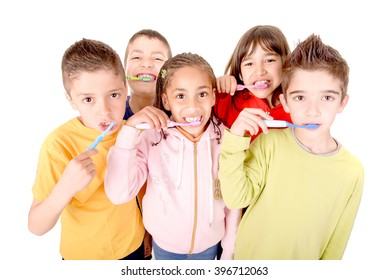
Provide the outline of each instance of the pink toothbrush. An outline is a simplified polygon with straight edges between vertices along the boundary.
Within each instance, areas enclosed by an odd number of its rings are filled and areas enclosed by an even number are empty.
[[[172,121],[170,121],[167,126],[167,127],[184,126],[196,126],[200,125],[201,121],[195,121],[187,123],[180,123]],[[151,129],[150,125],[147,123],[141,123],[136,125],[135,124],[135,128],[140,129]]]
[[[251,85],[247,85],[249,86],[238,84],[236,88],[236,91],[238,91],[242,90],[246,88],[261,89],[265,89],[267,86],[267,84],[261,83],[257,83],[259,84]]]

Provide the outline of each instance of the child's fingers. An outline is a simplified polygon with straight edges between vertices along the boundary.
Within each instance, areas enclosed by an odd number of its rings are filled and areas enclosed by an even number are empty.
[[[129,126],[134,127],[139,124],[142,123],[148,123],[151,128],[159,130],[163,127],[167,127],[167,123],[169,119],[165,112],[159,109],[152,106],[147,106],[132,116],[127,120],[125,124]]]
[[[85,160],[85,159],[97,154],[98,154],[98,150],[96,149],[90,149],[92,150],[87,150],[81,153],[74,158],[77,160],[81,160],[79,161]]]
[[[244,111],[251,114],[259,116],[263,119],[272,120],[273,120],[273,117],[271,116],[266,112],[259,108],[246,108],[242,111]]]

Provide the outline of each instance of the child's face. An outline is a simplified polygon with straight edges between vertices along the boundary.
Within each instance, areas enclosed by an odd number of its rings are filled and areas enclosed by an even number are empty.
[[[257,83],[261,83],[267,85],[262,89],[250,89],[250,92],[254,95],[259,98],[265,99],[272,96],[275,89],[279,86],[281,82],[282,68],[282,61],[280,56],[276,53],[265,50],[259,45],[256,45],[253,54],[244,58],[241,63],[240,67],[241,71],[241,78],[245,85],[253,85]]]
[[[297,70],[292,77],[288,88],[285,95],[283,93],[280,97],[281,102],[286,112],[290,113],[292,119],[295,124],[319,124],[319,129],[303,129],[300,131],[317,134],[318,133],[329,132],[332,124],[335,119],[337,113],[341,113],[346,105],[348,100],[347,94],[341,102],[342,91],[341,90],[341,83],[338,79],[334,79],[328,72],[322,71],[317,71]]]
[[[204,132],[205,126],[211,115],[212,107],[215,103],[215,93],[208,75],[196,67],[183,67],[174,73],[170,83],[166,89],[166,93],[162,94],[162,98],[165,109],[171,111],[174,121],[181,122],[201,121],[201,125],[194,127],[188,126],[184,129],[193,136],[196,137],[200,135]]]
[[[83,72],[75,79],[71,83],[71,89],[70,96],[66,95],[73,108],[79,111],[80,115],[80,121],[87,127],[102,131],[106,129],[113,120],[116,124],[109,132],[113,133],[121,122],[124,114],[127,94],[127,88],[122,78],[110,70],[100,70],[95,72]]]
[[[156,79],[163,64],[168,58],[168,48],[163,42],[157,39],[150,39],[145,36],[140,36],[133,41],[128,47],[128,55],[126,63],[126,76],[143,77],[148,77],[152,79],[152,81],[145,82],[141,81],[128,81],[128,82],[133,94],[141,93],[143,94],[148,93],[154,97],[155,93]]]

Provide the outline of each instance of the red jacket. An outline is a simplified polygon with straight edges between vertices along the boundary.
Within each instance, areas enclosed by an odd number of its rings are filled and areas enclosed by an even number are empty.
[[[232,124],[236,119],[241,111],[245,108],[259,108],[268,113],[276,120],[284,120],[292,123],[289,113],[285,112],[281,104],[271,108],[266,100],[251,95],[247,89],[244,90],[236,92],[233,96],[223,93],[216,93],[216,103],[214,108],[218,116],[226,127],[231,128]],[[262,132],[261,128],[257,134],[252,136],[251,141],[252,141]]]

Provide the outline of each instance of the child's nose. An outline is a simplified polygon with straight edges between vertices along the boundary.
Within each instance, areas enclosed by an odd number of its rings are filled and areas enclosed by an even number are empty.
[[[318,104],[315,103],[317,102],[308,102],[306,109],[306,115],[309,116],[319,116],[320,114],[320,112]]]
[[[261,63],[259,63],[256,68],[256,74],[260,76],[266,74],[266,69],[265,65],[264,65]]]
[[[99,107],[97,108],[98,112],[102,115],[107,114],[110,112],[110,108],[109,103],[108,101],[103,101],[99,102],[97,106]]]
[[[154,64],[152,59],[146,58],[145,57],[142,61],[141,65],[146,68],[152,68]]]

